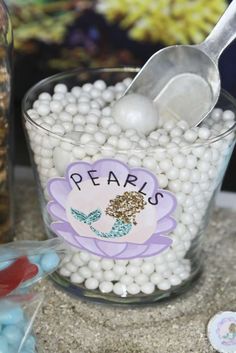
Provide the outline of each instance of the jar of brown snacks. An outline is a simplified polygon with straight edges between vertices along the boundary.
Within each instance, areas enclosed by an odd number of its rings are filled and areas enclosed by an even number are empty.
[[[11,122],[12,118],[11,113],[11,64],[12,42],[12,28],[8,12],[6,6],[2,0],[0,0],[0,243],[10,241],[12,237],[12,204],[11,200],[12,190],[12,170],[11,166],[12,162],[12,142],[10,137],[12,133],[12,129]]]

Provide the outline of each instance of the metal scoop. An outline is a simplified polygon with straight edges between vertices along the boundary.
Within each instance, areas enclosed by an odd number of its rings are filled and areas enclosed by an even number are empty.
[[[196,126],[208,115],[215,105],[219,97],[221,84],[218,66],[218,59],[223,51],[233,40],[236,36],[236,0],[233,0],[208,37],[200,45],[185,45],[171,46],[163,49],[153,54],[136,76],[124,94],[139,93],[150,98],[157,104],[161,117],[165,120],[169,119],[186,120],[190,126]]]

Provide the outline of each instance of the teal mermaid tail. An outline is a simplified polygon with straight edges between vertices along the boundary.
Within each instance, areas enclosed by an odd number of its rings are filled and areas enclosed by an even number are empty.
[[[80,211],[75,209],[71,208],[71,212],[74,218],[81,222],[85,223],[86,224],[90,225],[95,222],[99,220],[100,219],[102,214],[101,210],[97,209],[96,210],[92,212],[87,215]]]
[[[90,225],[90,229],[98,236],[104,238],[114,238],[121,237],[127,235],[130,231],[132,227],[132,224],[130,223],[126,223],[119,219],[116,219],[116,220],[110,232],[107,232],[107,233],[96,230],[93,226]]]
[[[126,223],[120,219],[117,219],[109,232],[102,232],[93,227],[91,224],[94,223],[100,219],[102,214],[101,210],[98,209],[92,212],[87,215],[80,211],[75,209],[71,208],[71,212],[74,218],[77,220],[81,222],[89,225],[91,230],[99,237],[108,239],[109,238],[113,238],[122,237],[128,234],[132,228],[132,224],[130,223]]]

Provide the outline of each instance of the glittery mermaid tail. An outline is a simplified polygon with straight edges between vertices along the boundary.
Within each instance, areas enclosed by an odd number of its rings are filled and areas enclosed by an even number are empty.
[[[119,219],[116,219],[116,220],[113,226],[112,227],[111,231],[106,233],[104,232],[99,231],[92,226],[90,224],[90,229],[98,236],[102,238],[113,238],[122,237],[128,234],[130,231],[132,227],[132,224],[130,223],[126,223]]]
[[[102,213],[101,210],[97,209],[93,211],[87,215],[84,213],[78,210],[71,208],[71,212],[74,218],[79,221],[86,224],[90,225],[90,229],[98,236],[102,238],[114,238],[121,237],[127,235],[130,231],[132,227],[132,223],[126,223],[119,219],[117,219],[112,227],[111,231],[106,233],[104,232],[99,231],[90,224],[94,223],[101,218]]]
[[[79,221],[84,223],[90,225],[95,222],[99,220],[100,219],[102,214],[101,210],[97,209],[94,211],[93,211],[87,215],[80,211],[75,209],[71,208],[71,212],[74,218]]]

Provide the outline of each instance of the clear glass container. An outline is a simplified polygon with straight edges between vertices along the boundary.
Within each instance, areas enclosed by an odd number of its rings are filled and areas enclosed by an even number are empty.
[[[114,97],[118,98],[131,78],[137,73],[138,69],[131,68],[113,69],[78,70],[53,76],[40,82],[27,93],[23,102],[23,119],[38,190],[43,220],[48,237],[61,236],[71,245],[71,255],[66,258],[60,270],[54,274],[53,279],[66,290],[78,296],[97,301],[130,304],[151,303],[183,292],[201,272],[203,262],[204,244],[203,237],[205,233],[216,194],[219,189],[235,143],[235,118],[236,102],[228,93],[222,91],[212,118],[207,120],[209,136],[202,131],[203,137],[187,141],[173,133],[169,142],[160,138],[162,129],[159,134],[147,140],[144,136],[133,138],[134,133],[126,131],[111,139],[111,128],[105,126],[109,118],[109,105],[112,100],[107,93],[98,94],[98,90],[90,91],[91,83],[97,82],[94,87],[102,89],[101,79],[110,87]],[[67,114],[60,115],[61,125],[54,121],[57,113],[50,112],[50,107],[55,106],[55,99],[61,100],[60,104],[66,108],[68,101],[75,107],[70,106],[73,124],[64,124]],[[90,131],[92,121],[104,125],[91,133],[92,139],[87,139],[84,133]],[[88,92],[95,97],[99,95],[103,99],[93,98],[90,102],[90,113],[86,107]],[[68,100],[63,102],[63,97],[57,94],[65,90],[65,84],[72,94],[65,93]],[[55,95],[54,89],[57,84],[64,84],[57,86]],[[96,132],[102,132],[103,138]]]
[[[11,78],[12,56],[12,48],[13,42],[11,21],[6,7],[3,1],[0,0],[0,243],[7,242],[12,240],[13,234],[12,228],[13,223],[12,200],[12,174],[12,123],[13,123],[11,107]]]

